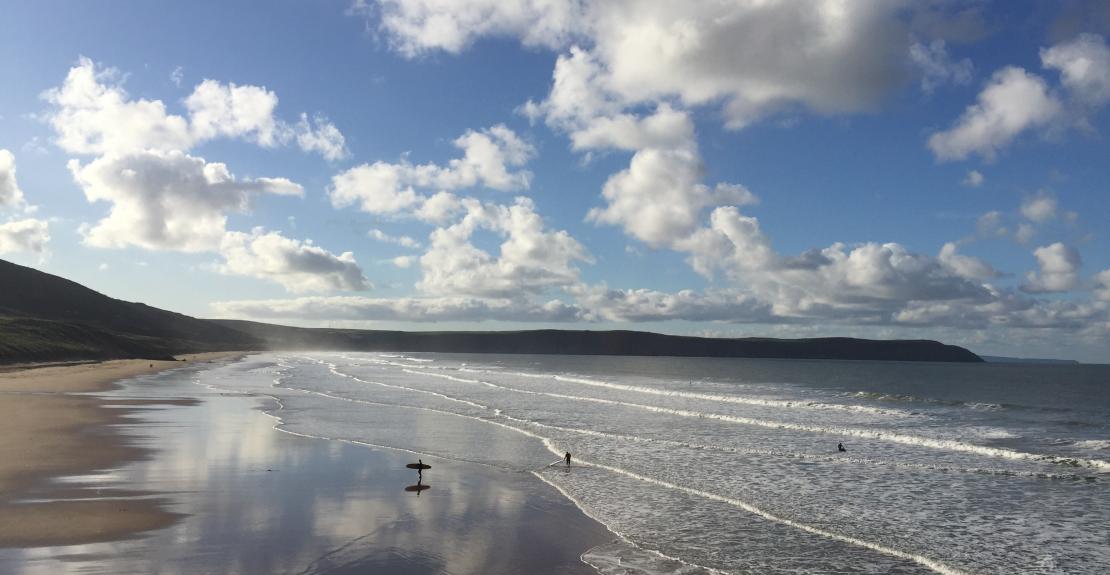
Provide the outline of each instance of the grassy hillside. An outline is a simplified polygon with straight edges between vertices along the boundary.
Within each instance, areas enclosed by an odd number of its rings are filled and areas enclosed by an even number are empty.
[[[161,358],[184,353],[229,350],[288,349],[486,353],[736,357],[978,362],[983,360],[966,349],[926,340],[868,340],[848,338],[782,339],[760,338],[727,339],[674,336],[634,331],[543,330],[488,332],[418,332],[299,328],[235,320],[203,320],[141,304],[114,299],[63,278],[0,260],[0,363],[136,357]]]
[[[125,357],[162,358],[182,353],[260,348],[263,344],[252,336],[219,324],[141,304],[114,299],[66,279],[5,261],[0,259],[0,363],[14,363],[78,359],[100,359]]]
[[[224,325],[249,333],[278,349],[311,349],[537,354],[782,358],[789,359],[835,359],[925,361],[982,362],[978,356],[966,349],[927,340],[872,340],[849,338],[776,339],[772,338],[704,338],[619,330],[615,331],[547,330],[484,332],[415,332],[287,327],[255,322],[228,320],[212,320]]]

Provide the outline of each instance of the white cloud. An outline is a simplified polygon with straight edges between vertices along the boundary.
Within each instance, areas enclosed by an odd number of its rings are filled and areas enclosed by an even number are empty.
[[[275,93],[261,86],[225,84],[209,79],[202,81],[184,101],[188,116],[170,114],[161,100],[131,99],[122,86],[123,75],[117,69],[99,67],[90,59],[83,57],[69,71],[62,86],[45,91],[41,97],[54,107],[45,116],[57,134],[56,144],[69,153],[92,155],[116,154],[144,150],[185,151],[214,138],[239,138],[267,147],[282,145],[295,136],[302,149],[319,153],[331,161],[345,155],[344,138],[337,128],[321,118],[315,118],[312,126],[304,115],[295,129],[274,115],[279,100]]]
[[[481,186],[503,191],[526,189],[530,185],[531,173],[525,170],[511,172],[510,168],[522,166],[535,154],[534,148],[519,138],[513,131],[502,125],[496,125],[480,132],[468,131],[453,142],[464,153],[463,157],[452,159],[444,167],[433,163],[415,165],[404,159],[398,163],[378,162],[360,165],[333,176],[329,197],[334,207],[344,207],[357,204],[362,211],[378,214],[393,214],[411,209],[421,209],[427,200],[436,202],[423,214],[431,220],[444,217],[451,201],[449,196],[427,197],[415,190],[447,191]]]
[[[1032,222],[1043,223],[1051,220],[1055,218],[1057,214],[1057,201],[1054,197],[1046,193],[1040,193],[1038,195],[1026,198],[1023,202],[1020,209],[1023,216]]]
[[[436,0],[379,0],[379,5],[382,29],[387,32],[394,48],[409,58],[435,49],[458,53],[478,38],[486,35],[519,37],[525,45],[555,47],[565,43],[583,23],[584,14],[581,4],[575,0],[473,0],[454,2],[443,2]],[[365,2],[358,0],[354,6],[366,8]]]
[[[1026,283],[1021,286],[1022,290],[1031,293],[1041,293],[1066,292],[1076,288],[1079,282],[1079,270],[1081,266],[1081,259],[1077,249],[1059,242],[1050,245],[1039,247],[1033,252],[1038,262],[1039,271],[1028,273]]]
[[[182,83],[184,76],[183,66],[177,66],[171,71],[170,76],[170,80],[175,86],[180,87]]]
[[[702,211],[708,207],[725,204],[742,205],[756,203],[756,197],[743,186],[723,183],[711,188],[700,182],[703,172],[701,161],[696,152],[689,150],[643,149],[632,157],[629,168],[611,176],[604,186],[602,194],[608,205],[603,208],[592,208],[586,217],[589,221],[622,226],[628,234],[656,247],[669,246],[692,233],[699,223]]]
[[[927,45],[920,43],[916,43],[911,46],[909,52],[911,62],[919,69],[921,77],[920,84],[922,91],[929,94],[935,91],[939,87],[949,82],[960,85],[970,83],[974,67],[970,59],[965,58],[957,62],[952,60],[948,54],[944,40],[938,39]]]
[[[0,254],[16,252],[27,252],[41,255],[45,252],[50,239],[48,222],[40,219],[27,218],[0,224]]]
[[[1094,281],[1095,285],[1094,290],[1094,295],[1097,300],[1104,302],[1110,302],[1110,269],[1107,269],[1096,275]]]
[[[1094,34],[1081,34],[1074,40],[1041,50],[1040,54],[1043,65],[1047,68],[1059,70],[1061,77],[1061,82],[1076,100],[1090,106],[1101,106],[1110,100],[1110,49],[1102,37]]]
[[[541,293],[551,288],[572,286],[577,283],[579,271],[575,262],[593,262],[586,249],[565,231],[547,231],[532,202],[526,198],[519,198],[510,206],[483,203],[472,199],[462,200],[467,214],[457,223],[431,232],[429,249],[420,259],[423,276],[416,287],[429,294],[494,298],[520,298]],[[477,230],[487,230],[503,238],[499,254],[495,256],[476,247],[470,239]]]
[[[42,97],[56,108],[47,116],[58,137],[56,144],[67,152],[82,154],[99,154],[146,149],[169,150],[183,150],[192,147],[194,139],[187,120],[181,116],[168,114],[163,103],[157,100],[131,100],[122,87],[122,75],[114,68],[99,68],[88,58],[82,57],[76,66],[70,69],[62,86],[45,91]]]
[[[1009,231],[1002,225],[1002,214],[998,211],[991,211],[984,214],[978,218],[976,226],[978,234],[985,237],[998,237],[1005,236]]]
[[[399,256],[394,258],[390,261],[393,265],[399,268],[406,269],[410,268],[417,259],[413,256]]]
[[[724,102],[728,124],[736,129],[778,108],[799,104],[820,113],[841,113],[868,109],[903,78],[908,41],[904,27],[897,21],[901,3],[865,0],[817,5],[787,1],[748,0],[724,3],[647,0],[601,1],[579,0],[471,0],[447,3],[430,0],[382,0],[380,25],[396,49],[411,57],[431,50],[460,51],[478,37],[488,35],[517,37],[526,44],[571,49],[573,44],[587,47],[601,85],[627,105],[676,97],[688,106]]]
[[[1029,243],[1036,234],[1036,230],[1035,226],[1025,223],[1020,223],[1014,234],[1014,239],[1020,244],[1024,245]]]
[[[636,150],[648,148],[669,149],[692,146],[694,139],[694,125],[687,113],[674,110],[667,104],[660,104],[654,114],[642,118],[626,113],[609,116],[601,116],[587,121],[570,133],[573,150],[609,149]]]
[[[203,159],[175,151],[165,152],[152,150],[98,158],[84,165],[76,160],[70,160],[68,167],[90,202],[105,201],[112,204],[108,216],[82,230],[86,244],[98,247],[121,247],[132,245],[150,249],[162,249],[195,252],[217,249],[223,239],[228,212],[246,212],[253,197],[261,194],[304,195],[301,186],[282,178],[260,178],[249,180],[237,180],[222,163],[208,163]]]
[[[688,290],[670,293],[647,289],[630,289],[626,290],[610,289],[603,284],[599,286],[583,287],[573,290],[579,303],[587,310],[592,319],[620,322],[638,322],[680,320],[695,321],[756,322],[773,320],[769,305],[747,293],[735,291],[712,291],[704,293]]]
[[[555,300],[544,303],[532,303],[509,298],[499,299],[463,297],[403,298],[370,298],[351,296],[309,297],[280,300],[227,301],[213,303],[212,307],[218,315],[266,320],[277,319],[395,321],[429,322],[452,321],[508,321],[553,322],[576,321],[582,319],[582,311],[576,306]]]
[[[317,152],[329,161],[336,161],[347,158],[350,154],[346,147],[346,140],[342,133],[332,123],[322,116],[315,116],[310,124],[307,114],[302,113],[300,120],[296,127],[296,139],[301,149],[307,152]]]
[[[393,243],[408,248],[417,248],[421,247],[421,243],[408,236],[393,236],[386,233],[379,229],[369,229],[367,236],[380,242]]]
[[[303,242],[285,237],[277,232],[267,232],[257,227],[249,234],[238,232],[227,232],[222,239],[219,250],[225,261],[219,268],[222,273],[254,277],[276,282],[292,292],[351,290],[363,290],[372,288],[351,252],[336,255],[307,241]]]
[[[928,146],[939,160],[962,160],[973,154],[977,154],[989,160],[1026,130],[1046,126],[1061,114],[1061,103],[1050,91],[1044,80],[1017,67],[1007,67],[995,73],[985,88],[980,92],[977,103],[968,107],[960,118],[950,129],[933,134],[928,141]]]
[[[242,137],[266,147],[278,145],[289,137],[288,128],[275,119],[274,112],[279,102],[276,94],[262,87],[249,85],[239,86],[233,83],[223,84],[211,79],[205,79],[184,102],[190,113],[191,129],[197,141],[209,140],[219,136],[235,138]]]
[[[1001,274],[986,262],[978,258],[957,253],[958,245],[954,242],[947,242],[942,248],[938,255],[937,260],[946,268],[957,276],[973,280],[984,280],[999,277]]]
[[[962,182],[966,187],[978,187],[982,185],[985,180],[985,178],[982,173],[976,170],[970,170]]]
[[[24,206],[24,197],[23,193],[19,187],[16,178],[16,164],[14,155],[8,150],[4,149],[0,149],[0,209],[7,208],[19,208]]]

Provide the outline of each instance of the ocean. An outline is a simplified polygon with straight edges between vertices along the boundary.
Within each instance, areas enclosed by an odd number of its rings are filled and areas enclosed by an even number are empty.
[[[614,542],[586,551],[582,559],[602,573],[1110,573],[1110,366],[969,364],[687,358],[314,352],[262,354],[196,374],[198,384],[273,397],[267,409],[283,432],[408,452],[433,463],[439,458],[476,463],[531,476],[550,485],[614,533]],[[561,461],[565,451],[573,453],[570,468]]]

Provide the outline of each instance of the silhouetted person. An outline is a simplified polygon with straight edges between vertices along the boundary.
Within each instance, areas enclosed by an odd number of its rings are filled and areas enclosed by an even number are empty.
[[[838,448],[838,452],[845,452],[847,451],[842,442],[840,443],[838,443],[837,450]]]
[[[565,459],[566,466],[569,467],[571,463],[571,454],[568,450],[565,455],[564,459]]]
[[[418,472],[418,483],[419,485],[421,478],[422,480],[422,470],[423,472],[422,465],[423,467],[422,459],[418,459],[418,464],[421,466],[417,468]]]

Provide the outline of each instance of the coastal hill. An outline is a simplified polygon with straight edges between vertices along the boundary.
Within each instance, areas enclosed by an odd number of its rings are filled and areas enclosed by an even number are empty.
[[[244,349],[262,349],[264,343],[247,334],[216,323],[136,303],[111,298],[72,281],[0,259],[0,363],[13,363],[91,359],[135,358],[164,359],[177,354]]]
[[[929,340],[873,340],[845,338],[778,339],[768,338],[704,338],[629,331],[542,330],[469,332],[418,332],[292,327],[237,320],[205,320],[107,296],[63,278],[0,260],[0,364],[116,358],[164,358],[177,354],[209,351],[287,349],[364,351],[422,351],[427,352],[679,356],[970,362],[979,362],[983,359],[966,349]]]
[[[666,335],[648,332],[617,330],[612,331],[550,330],[465,332],[417,332],[316,328],[299,328],[236,320],[212,320],[223,325],[243,331],[285,349],[414,351],[431,352],[659,356],[780,358],[789,359],[829,359],[980,362],[981,358],[964,348],[927,340],[874,340],[847,338],[778,339],[774,338],[712,338]]]

